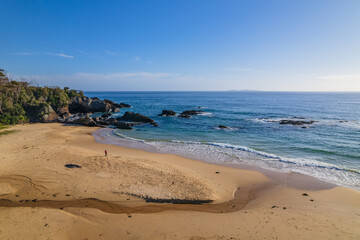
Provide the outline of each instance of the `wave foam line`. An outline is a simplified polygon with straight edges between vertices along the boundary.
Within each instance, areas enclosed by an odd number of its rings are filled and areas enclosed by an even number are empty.
[[[243,146],[234,145],[222,143],[210,142],[205,142],[185,141],[175,140],[171,140],[167,142],[169,142],[186,144],[203,145],[215,146],[216,147],[231,149],[240,151],[247,152],[270,159],[278,160],[279,162],[296,165],[300,166],[320,168],[325,169],[355,173],[360,175],[360,172],[356,170],[343,168],[336,166],[328,164],[327,165],[323,165],[312,163],[305,163],[299,162],[292,160],[287,160],[282,158],[282,157],[271,154],[265,152],[259,151]],[[130,140],[140,142],[147,144],[148,144],[152,141],[148,141],[140,139],[129,137],[119,133],[113,132],[114,135]],[[167,141],[163,141],[157,140],[157,142],[165,142]]]

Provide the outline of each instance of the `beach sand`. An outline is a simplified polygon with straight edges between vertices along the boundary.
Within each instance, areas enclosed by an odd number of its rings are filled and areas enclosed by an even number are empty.
[[[12,126],[15,132],[0,137],[0,239],[195,239],[360,239],[360,191],[323,184],[314,179],[294,174],[279,174],[274,177],[264,172],[234,168],[206,163],[168,154],[151,153],[112,145],[96,143],[92,134],[97,128],[56,124],[28,124]],[[206,204],[186,204],[156,203],[156,201],[175,201],[181,202],[191,202],[198,203],[212,201]],[[82,168],[66,168],[65,164],[76,164]],[[105,148],[110,155],[104,157]]]

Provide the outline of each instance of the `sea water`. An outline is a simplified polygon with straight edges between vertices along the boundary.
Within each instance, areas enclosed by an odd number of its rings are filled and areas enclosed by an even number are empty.
[[[106,136],[110,142],[118,140],[129,146],[145,149],[151,149],[158,152],[171,153],[207,162],[223,164],[246,164],[282,172],[296,172],[316,177],[322,180],[344,186],[360,189],[360,93],[268,92],[86,92],[87,96],[111,100],[115,102],[124,102],[130,104],[133,108],[123,109],[113,116],[120,116],[126,111],[136,112],[149,117],[158,123],[158,127],[147,125],[138,126],[132,130],[107,130]],[[186,110],[202,110],[202,114],[186,118],[157,116],[165,109],[180,113]],[[299,126],[279,124],[282,119],[309,121],[317,121],[312,124]],[[224,125],[229,128],[221,129],[218,125]]]

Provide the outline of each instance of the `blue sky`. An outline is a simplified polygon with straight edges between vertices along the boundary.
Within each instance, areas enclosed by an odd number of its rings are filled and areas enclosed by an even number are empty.
[[[300,0],[296,1],[260,0],[239,1],[231,0],[184,0],[142,1],[138,0],[118,1],[32,1],[0,0],[0,27],[1,31],[0,44],[0,68],[6,69],[14,78],[31,80],[35,80],[42,85],[57,85],[86,90],[220,90],[242,89],[292,91],[360,91],[360,0]]]

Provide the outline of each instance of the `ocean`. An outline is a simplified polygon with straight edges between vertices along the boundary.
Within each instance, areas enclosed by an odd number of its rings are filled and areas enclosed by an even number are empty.
[[[133,108],[125,108],[113,115],[120,116],[127,111],[133,111],[149,117],[158,123],[158,127],[147,125],[138,126],[132,130],[104,129],[102,133],[108,139],[107,143],[121,144],[130,147],[165,153],[171,153],[207,162],[228,165],[243,164],[281,172],[296,172],[312,176],[327,182],[360,190],[360,93],[279,92],[230,92],[85,92],[87,96],[111,100],[118,103],[123,102],[130,104]],[[157,116],[165,109],[180,113],[186,110],[202,110],[202,114],[186,118]],[[280,124],[281,120],[317,121],[315,123],[299,126]],[[218,125],[224,125],[229,128],[221,129]]]

